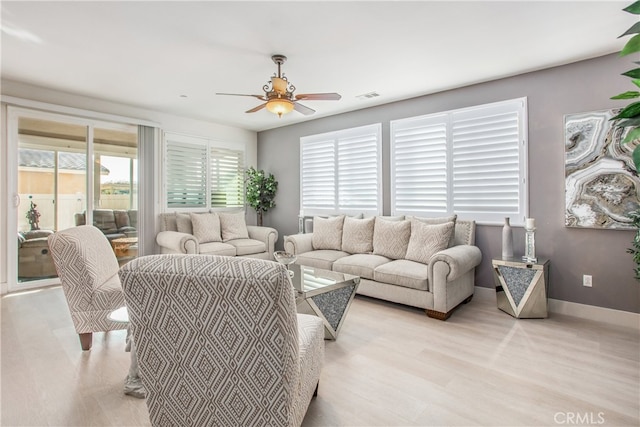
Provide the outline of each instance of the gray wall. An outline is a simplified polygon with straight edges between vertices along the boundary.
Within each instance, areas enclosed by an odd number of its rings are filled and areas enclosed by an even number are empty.
[[[625,252],[634,236],[634,231],[578,229],[566,228],[564,224],[564,153],[563,118],[565,114],[619,107],[626,104],[608,99],[617,93],[633,89],[630,80],[619,75],[633,67],[631,61],[614,54],[568,65],[429,95],[258,133],[258,167],[274,174],[280,183],[275,208],[264,216],[264,224],[277,228],[280,236],[278,246],[282,247],[282,236],[297,233],[299,205],[299,137],[379,122],[383,125],[383,168],[384,214],[390,214],[389,169],[389,121],[397,119],[526,96],[528,100],[530,217],[536,218],[536,247],[538,256],[551,259],[549,298],[640,313],[640,284],[633,279],[633,261]],[[493,287],[491,258],[501,256],[501,226],[478,225],[476,242],[483,254],[483,260],[476,273],[476,286]],[[522,228],[514,228],[514,246],[516,254],[524,252],[524,232]],[[593,288],[582,287],[582,274],[593,275]]]

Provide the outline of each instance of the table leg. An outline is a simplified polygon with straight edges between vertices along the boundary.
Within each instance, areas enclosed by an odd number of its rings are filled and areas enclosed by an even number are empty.
[[[124,394],[139,398],[146,398],[146,391],[139,375],[138,365],[133,337],[130,332],[129,327],[127,330],[127,342],[125,350],[130,352],[131,356],[131,362],[128,375],[125,379],[124,390]]]

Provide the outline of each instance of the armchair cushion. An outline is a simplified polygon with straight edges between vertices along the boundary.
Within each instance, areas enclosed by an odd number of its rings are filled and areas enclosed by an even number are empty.
[[[236,251],[235,247],[227,243],[219,242],[210,242],[206,243],[201,243],[199,246],[199,253],[202,254],[213,255],[232,256],[236,256]]]
[[[225,243],[235,247],[236,256],[240,256],[247,255],[265,252],[267,250],[265,242],[259,240],[251,239],[245,238],[247,239],[242,239],[230,240]]]
[[[191,213],[190,217],[193,229],[193,235],[197,238],[200,243],[218,242],[222,241],[220,230],[220,219],[217,213],[207,213],[199,214]]]

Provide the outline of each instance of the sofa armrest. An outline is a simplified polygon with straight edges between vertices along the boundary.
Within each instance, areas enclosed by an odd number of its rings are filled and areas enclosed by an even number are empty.
[[[433,287],[434,279],[434,270],[438,267],[437,263],[445,263],[448,270],[446,277],[447,282],[452,281],[463,275],[480,264],[482,259],[482,253],[478,247],[471,245],[458,245],[446,249],[435,254],[430,258],[428,273],[428,278],[429,282]]]
[[[199,242],[193,235],[174,231],[162,231],[157,234],[156,241],[161,248],[161,253],[171,253],[194,254],[199,254]]]
[[[275,248],[275,244],[278,238],[278,233],[276,229],[271,227],[247,225],[247,229],[249,238],[261,241],[265,243],[268,252],[272,261],[274,259],[273,254]]]
[[[312,251],[313,249],[312,241],[313,233],[306,233],[304,234],[297,234],[285,236],[284,243],[284,247],[285,251],[296,255]]]

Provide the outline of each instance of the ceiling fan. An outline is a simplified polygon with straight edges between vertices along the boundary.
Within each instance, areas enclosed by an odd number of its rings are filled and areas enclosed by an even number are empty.
[[[341,95],[334,93],[325,93],[303,94],[294,95],[295,88],[281,72],[281,65],[288,59],[283,55],[273,55],[271,58],[277,66],[277,73],[272,76],[270,82],[263,86],[264,95],[230,94],[232,93],[216,93],[216,95],[247,96],[254,97],[265,102],[245,112],[248,113],[254,113],[264,108],[280,117],[283,115],[295,110],[302,114],[307,115],[313,114],[315,110],[301,104],[297,101],[304,100],[337,100],[341,99]]]

